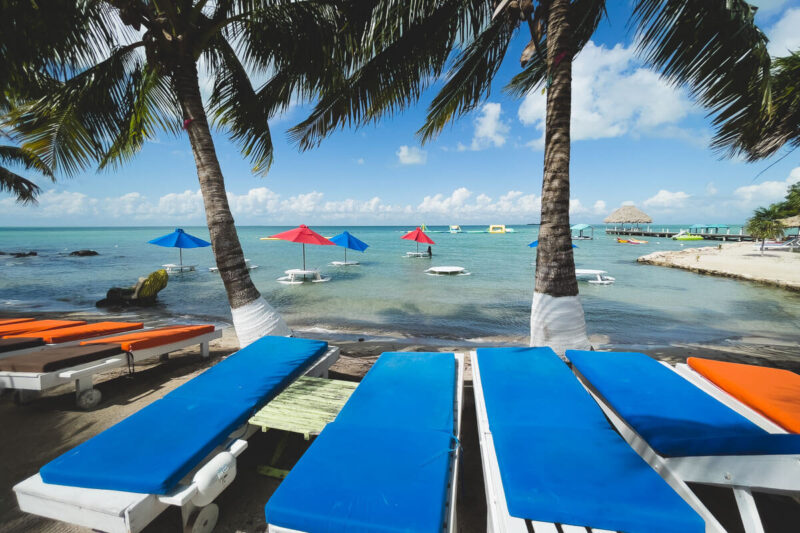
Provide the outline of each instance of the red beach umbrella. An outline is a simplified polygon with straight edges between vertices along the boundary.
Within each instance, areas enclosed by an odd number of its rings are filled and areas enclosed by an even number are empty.
[[[435,244],[435,242],[431,239],[418,227],[416,229],[408,233],[401,237],[403,239],[417,241],[417,251],[419,251],[419,243],[421,242],[427,244]]]
[[[303,245],[303,270],[305,270],[305,244],[326,245],[336,245],[333,242],[315,232],[303,224],[294,229],[270,236],[269,239],[277,239],[304,244]]]

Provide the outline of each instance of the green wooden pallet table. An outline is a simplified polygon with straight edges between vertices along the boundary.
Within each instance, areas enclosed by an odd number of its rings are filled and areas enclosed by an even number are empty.
[[[328,423],[334,420],[359,383],[303,376],[298,379],[249,419],[249,423],[262,428],[264,432],[273,429],[302,434],[306,440],[319,434]],[[257,467],[258,473],[282,479],[288,474],[288,470],[281,469],[274,467],[286,447],[289,438],[285,435],[278,443],[269,466],[264,465]]]

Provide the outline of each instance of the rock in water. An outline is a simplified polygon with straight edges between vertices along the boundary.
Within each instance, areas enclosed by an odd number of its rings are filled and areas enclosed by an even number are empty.
[[[93,250],[85,249],[71,252],[69,255],[72,256],[77,256],[81,257],[88,256],[95,256],[99,255],[99,253]]]
[[[122,288],[118,287],[114,287],[109,290],[105,299],[101,300],[96,303],[96,307],[133,306],[145,306],[152,305],[156,302],[157,294],[167,285],[168,277],[166,270],[163,269],[155,271],[146,277],[140,277],[136,285]]]
[[[28,251],[30,252],[23,252],[11,253],[10,255],[16,258],[28,257],[37,256],[37,252],[33,251]]]

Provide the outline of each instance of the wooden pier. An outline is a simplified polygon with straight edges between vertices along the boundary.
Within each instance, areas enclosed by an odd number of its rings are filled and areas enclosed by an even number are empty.
[[[611,235],[653,237],[670,238],[678,234],[679,231],[668,230],[663,228],[660,230],[648,226],[647,229],[637,228],[605,227],[605,233]],[[751,236],[743,233],[741,228],[737,234],[729,231],[725,233],[707,233],[699,232],[690,234],[702,236],[704,240],[729,241],[737,242],[746,241],[754,241],[755,239]],[[683,231],[688,232],[688,229]]]

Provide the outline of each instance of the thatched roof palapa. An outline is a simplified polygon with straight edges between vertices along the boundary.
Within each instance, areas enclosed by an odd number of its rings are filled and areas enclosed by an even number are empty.
[[[786,228],[800,227],[800,215],[797,215],[779,220]]]
[[[645,213],[632,205],[626,205],[617,209],[604,219],[604,223],[652,223],[652,219]]]

